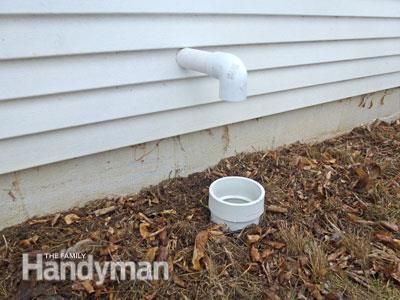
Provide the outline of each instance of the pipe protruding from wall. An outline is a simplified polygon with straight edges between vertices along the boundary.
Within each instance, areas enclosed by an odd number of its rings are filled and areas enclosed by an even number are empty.
[[[177,53],[177,63],[184,68],[207,74],[212,77],[220,80],[219,95],[222,100],[236,102],[246,100],[247,96],[247,71],[245,66],[241,60],[236,56],[229,53],[221,52],[210,52],[188,48],[184,48]]]

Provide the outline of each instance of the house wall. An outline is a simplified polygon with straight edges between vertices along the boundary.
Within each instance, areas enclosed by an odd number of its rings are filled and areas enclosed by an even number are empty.
[[[328,1],[310,0],[252,1],[230,0],[176,1],[68,0],[1,0],[0,5],[0,175],[0,219],[4,227],[29,217],[71,207],[110,193],[122,194],[132,192],[176,173],[180,175],[203,169],[235,151],[250,151],[255,148],[269,148],[289,142],[332,135],[378,117],[387,118],[400,112],[397,86],[400,86],[400,2],[393,0],[336,0]],[[218,81],[201,74],[181,69],[175,62],[176,51],[184,47],[231,52],[240,57],[249,70],[249,96],[247,101],[239,103],[226,103],[218,100]],[[371,109],[356,106],[357,101],[376,101]],[[238,132],[229,136],[229,147],[221,143],[221,134]],[[149,158],[142,164],[138,152]],[[323,110],[322,120],[313,114]],[[386,99],[384,105],[378,105],[379,99]],[[186,150],[180,153],[182,143]],[[209,149],[201,150],[206,143]]]
[[[0,174],[6,173],[133,145],[257,118],[349,97],[400,86],[400,2],[389,0],[320,1],[316,0],[297,1],[293,0],[273,1],[174,1],[152,0],[148,1],[64,0],[2,0],[0,6]],[[176,52],[183,47],[226,51],[238,55],[249,69],[249,100],[235,104],[218,101],[218,80],[179,68],[175,60]]]

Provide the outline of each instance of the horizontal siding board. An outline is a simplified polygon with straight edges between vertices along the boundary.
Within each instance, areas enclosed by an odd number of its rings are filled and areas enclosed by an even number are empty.
[[[176,64],[175,56],[178,49],[168,49],[164,50],[143,51],[120,53],[46,58],[5,61],[0,61],[0,82],[3,87],[0,94],[0,100],[28,97],[118,86],[202,76],[202,74],[183,70]],[[400,39],[383,39],[378,42],[374,40],[316,42],[234,46],[205,48],[210,51],[225,51],[236,55],[241,58],[249,71],[312,64],[396,55],[400,55]],[[20,82],[24,82],[24,89],[19,88]]]
[[[252,97],[248,102],[242,102],[234,104],[220,102],[209,105],[204,105],[132,118],[117,120],[110,122],[73,128],[0,141],[0,173],[5,173],[17,170],[90,154],[149,141],[223,125],[305,107],[357,95],[390,88],[397,86],[400,80],[400,72],[311,87]]]
[[[218,82],[210,78],[204,77],[129,86],[117,89],[112,88],[101,90],[12,101],[0,102],[0,118],[3,124],[0,128],[0,139],[4,139],[29,134],[89,124],[159,112],[169,110],[174,110],[185,107],[202,105],[218,101]],[[391,56],[379,58],[309,65],[286,68],[278,68],[249,72],[249,95],[252,96],[305,87],[400,71],[400,56]]]
[[[195,1],[173,0],[166,1],[162,0],[133,1],[115,0],[59,0],[55,1],[49,0],[2,0],[2,4],[0,7],[0,14],[120,14],[152,14],[156,13],[163,14],[230,14],[271,15],[324,15],[331,16],[392,17],[400,17],[400,2],[391,0],[331,0],[327,1],[315,0],[283,0],[275,1],[255,0],[251,1],[235,0],[209,0]]]
[[[262,16],[209,16],[187,15],[171,16],[163,15],[145,16],[141,15],[129,16],[124,15],[116,16],[97,15],[95,16],[81,15],[63,16],[8,16],[0,18],[0,59],[13,59],[46,56],[98,53],[108,52],[191,47],[253,44],[331,40],[340,40],[400,37],[400,19],[380,18],[316,17]],[[233,23],[235,30],[231,30]]]

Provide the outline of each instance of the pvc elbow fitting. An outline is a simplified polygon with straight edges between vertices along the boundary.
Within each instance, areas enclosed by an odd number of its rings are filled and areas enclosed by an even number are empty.
[[[177,62],[181,67],[207,74],[212,77],[218,79],[220,82],[219,91],[219,95],[222,100],[236,102],[246,100],[247,96],[247,85],[248,77],[246,68],[241,60],[237,57],[231,54],[222,52],[210,52],[188,48],[186,48],[179,51],[177,55]]]

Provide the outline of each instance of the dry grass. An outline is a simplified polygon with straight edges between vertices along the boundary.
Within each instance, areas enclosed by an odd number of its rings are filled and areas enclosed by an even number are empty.
[[[329,270],[329,266],[326,252],[323,249],[322,245],[315,241],[313,241],[307,245],[306,252],[308,256],[309,261],[309,265],[311,273],[311,278],[314,283],[319,283],[323,282]]]
[[[295,226],[289,228],[286,226],[279,231],[279,235],[286,245],[286,250],[289,255],[294,256],[298,256],[305,255],[307,246],[309,244],[312,242],[311,238],[308,233],[304,229],[300,229]]]
[[[390,282],[372,278],[368,278],[361,284],[357,281],[351,278],[343,272],[331,274],[328,281],[332,288],[339,291],[342,291],[343,295],[346,295],[348,299],[361,300],[374,300],[378,299],[387,300],[396,300],[400,299],[400,290]]]
[[[357,260],[356,263],[360,265],[363,270],[368,269],[370,265],[370,261],[369,256],[371,252],[371,248],[370,243],[371,237],[363,237],[362,234],[345,233],[341,240],[341,244],[347,249],[351,256]]]

